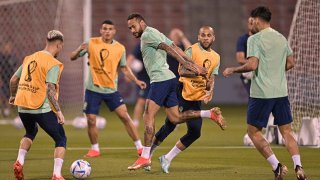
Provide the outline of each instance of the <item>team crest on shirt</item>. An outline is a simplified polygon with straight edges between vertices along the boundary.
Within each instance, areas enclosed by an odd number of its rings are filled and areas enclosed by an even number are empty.
[[[27,68],[28,72],[26,76],[25,77],[25,81],[30,82],[32,81],[32,76],[31,75],[35,70],[37,66],[37,62],[34,60],[29,63]]]
[[[203,62],[203,67],[207,69],[208,70],[211,66],[211,61],[209,59],[205,59]]]

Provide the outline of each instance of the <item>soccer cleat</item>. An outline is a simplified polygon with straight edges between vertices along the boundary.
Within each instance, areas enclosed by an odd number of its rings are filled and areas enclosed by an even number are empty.
[[[165,173],[169,173],[170,161],[165,158],[165,155],[164,155],[160,157],[159,158],[159,159],[161,166],[163,172]]]
[[[18,160],[14,163],[13,167],[14,173],[14,177],[15,175],[16,180],[24,180],[23,167]]]
[[[288,170],[286,166],[281,164],[282,163],[278,163],[277,169],[273,171],[275,175],[275,180],[283,180],[283,176],[287,174],[286,173],[288,172]]]
[[[143,149],[144,148],[139,148],[137,151],[138,156],[141,156]]]
[[[151,164],[151,159],[146,159],[142,157],[139,157],[135,162],[134,164],[128,167],[128,170],[136,170],[144,167],[152,165]]]
[[[52,180],[65,180],[64,177],[60,176],[60,177],[55,176],[57,175],[53,175]]]
[[[295,171],[297,179],[300,180],[307,180],[307,176],[306,176],[304,171],[302,167],[298,165],[296,165]]]
[[[151,166],[145,166],[143,169],[147,172],[151,171]]]
[[[90,149],[86,155],[84,155],[85,158],[89,158],[98,157],[100,156],[100,152],[95,150]]]
[[[226,127],[226,122],[223,117],[221,113],[221,111],[219,107],[215,107],[210,110],[211,114],[211,117],[210,117],[212,121],[213,121],[217,124],[219,125],[222,130],[225,130],[227,126]]]

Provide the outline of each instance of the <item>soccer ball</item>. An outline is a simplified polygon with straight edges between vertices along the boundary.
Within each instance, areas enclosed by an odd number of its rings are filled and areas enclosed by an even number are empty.
[[[77,116],[79,117],[74,118],[72,122],[73,127],[77,128],[78,129],[82,129],[87,127],[87,122],[86,118],[82,116],[81,117]]]
[[[245,134],[243,138],[243,142],[245,146],[254,146],[254,145],[248,134]]]
[[[100,116],[97,116],[96,119],[96,127],[99,129],[104,129],[107,123],[106,119]]]
[[[74,161],[71,166],[70,168],[70,172],[74,178],[79,179],[84,179],[89,177],[91,173],[91,166],[87,161],[80,159],[75,161]]]
[[[130,68],[131,68],[133,72],[137,73],[141,71],[143,68],[143,66],[142,62],[136,59],[134,59],[130,64]]]
[[[19,116],[15,117],[13,121],[13,126],[14,124],[15,128],[20,129],[24,127],[24,126]]]

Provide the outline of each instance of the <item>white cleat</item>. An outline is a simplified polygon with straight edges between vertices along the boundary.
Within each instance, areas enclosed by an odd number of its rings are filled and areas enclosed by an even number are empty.
[[[159,159],[161,166],[163,172],[165,173],[169,173],[170,161],[166,159],[164,155],[160,157],[159,158]]]

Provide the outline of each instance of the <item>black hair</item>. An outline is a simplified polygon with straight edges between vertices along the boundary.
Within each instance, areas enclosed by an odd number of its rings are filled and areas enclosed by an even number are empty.
[[[109,20],[105,20],[102,22],[102,26],[104,24],[114,25],[114,24],[111,20],[107,19]]]
[[[269,8],[262,6],[260,6],[256,8],[251,11],[251,17],[255,18],[258,17],[267,22],[270,22],[271,18],[271,14],[272,15],[269,9]]]
[[[143,17],[141,17],[143,16],[137,13],[132,13],[134,14],[129,15],[127,19],[127,20],[131,20],[135,18],[136,19],[140,21],[142,20],[145,21]]]

